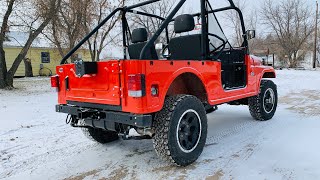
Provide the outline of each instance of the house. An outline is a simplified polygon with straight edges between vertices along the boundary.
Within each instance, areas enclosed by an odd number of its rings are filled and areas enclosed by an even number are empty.
[[[61,57],[57,49],[53,47],[51,43],[43,36],[39,36],[39,37],[35,39],[25,58],[31,61],[32,69],[34,76],[46,75],[46,76],[50,75],[54,75],[56,70],[56,66],[60,64]],[[11,67],[15,59],[20,52],[23,46],[26,42],[28,38],[29,34],[24,32],[11,31],[6,34],[6,40],[4,43],[4,50],[6,54],[6,61],[8,69]],[[81,49],[77,51],[78,57],[84,59],[82,60],[90,61],[91,59],[90,55],[90,51],[86,49]],[[14,77],[25,77],[25,65],[22,61]]]

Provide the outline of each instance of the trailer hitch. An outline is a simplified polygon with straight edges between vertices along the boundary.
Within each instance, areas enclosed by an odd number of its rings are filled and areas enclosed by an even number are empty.
[[[83,122],[82,124],[81,122],[79,126],[79,120],[76,116],[68,114],[66,118],[66,124],[70,124],[72,127],[77,128],[89,128],[89,126],[83,125],[82,126]]]

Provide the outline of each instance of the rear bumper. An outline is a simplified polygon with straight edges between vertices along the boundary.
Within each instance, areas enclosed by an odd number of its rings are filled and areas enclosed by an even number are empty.
[[[120,124],[129,125],[134,127],[147,128],[152,127],[152,119],[153,119],[152,115],[140,115],[128,113],[121,112],[107,111],[98,109],[88,108],[84,108],[76,106],[70,105],[56,105],[56,112],[69,114],[77,117],[80,119],[84,119],[87,126],[111,130],[115,130],[116,124]],[[98,113],[100,119],[96,118]]]

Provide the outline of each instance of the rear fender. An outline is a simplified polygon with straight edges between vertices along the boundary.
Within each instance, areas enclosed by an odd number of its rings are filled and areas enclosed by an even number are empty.
[[[208,90],[206,84],[206,82],[204,78],[200,72],[193,68],[189,67],[184,67],[186,68],[182,68],[176,71],[169,77],[167,82],[166,83],[164,87],[165,91],[161,91],[163,92],[161,96],[162,97],[161,101],[164,105],[165,99],[169,94],[170,88],[171,86],[175,81],[177,79],[185,74],[191,74],[195,76],[200,80],[203,87],[205,91],[205,99],[208,99]]]

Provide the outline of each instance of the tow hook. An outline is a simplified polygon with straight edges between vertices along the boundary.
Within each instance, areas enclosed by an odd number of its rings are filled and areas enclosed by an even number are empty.
[[[66,118],[66,124],[70,124],[71,122],[71,125],[74,121],[74,119],[72,115],[68,114]]]

